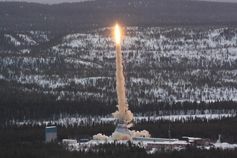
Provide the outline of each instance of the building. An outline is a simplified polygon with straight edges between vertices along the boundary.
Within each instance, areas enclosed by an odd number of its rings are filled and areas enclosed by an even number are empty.
[[[182,139],[185,140],[191,144],[191,146],[196,146],[194,147],[199,146],[210,146],[211,144],[211,143],[210,139],[201,138],[191,137],[183,136]]]
[[[77,140],[73,139],[63,139],[62,141],[63,145],[66,145],[77,144]]]
[[[46,143],[53,142],[57,140],[57,127],[55,126],[49,126],[45,128],[45,141]]]
[[[157,151],[172,151],[177,150],[177,151],[186,149],[189,144],[190,143],[188,143],[185,141],[177,140],[179,141],[172,141],[156,142],[148,142],[146,146],[147,151],[148,150],[157,149]]]
[[[189,144],[187,141],[184,141],[176,139],[160,138],[150,138],[137,137],[133,138],[133,143],[138,144],[138,145],[143,147],[147,150],[149,151],[150,150],[156,149],[156,151],[167,151],[182,150],[187,148]]]

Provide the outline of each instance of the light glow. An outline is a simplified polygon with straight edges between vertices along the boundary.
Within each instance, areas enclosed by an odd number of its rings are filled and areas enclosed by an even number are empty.
[[[114,29],[115,43],[118,44],[120,44],[121,40],[121,29],[119,25],[117,23],[114,28]]]

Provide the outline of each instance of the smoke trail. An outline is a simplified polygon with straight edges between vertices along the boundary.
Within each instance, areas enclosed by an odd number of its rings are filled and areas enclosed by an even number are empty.
[[[120,43],[117,43],[116,46],[116,89],[117,93],[118,103],[117,108],[118,106],[118,111],[117,111],[114,113],[113,114],[114,117],[119,119],[119,121],[120,121],[127,124],[133,120],[133,116],[132,112],[128,109],[128,105],[125,90],[125,81],[123,71],[123,65],[122,60],[123,62],[122,56],[121,47]]]
[[[116,87],[118,103],[117,108],[118,106],[118,111],[114,112],[113,116],[119,120],[119,122],[115,130],[112,134],[112,136],[108,137],[104,135],[99,133],[99,134],[93,136],[93,139],[100,140],[106,140],[110,139],[115,140],[131,140],[135,137],[150,137],[150,136],[149,132],[145,130],[141,131],[132,131],[128,129],[132,126],[133,114],[128,108],[127,98],[126,97],[125,80],[123,70],[123,60],[122,55],[120,41],[121,43],[121,34],[120,30],[119,25],[116,24],[115,29],[115,33],[116,53]]]

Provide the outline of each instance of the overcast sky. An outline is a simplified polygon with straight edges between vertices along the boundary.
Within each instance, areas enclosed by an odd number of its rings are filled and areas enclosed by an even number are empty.
[[[66,2],[77,2],[86,1],[90,1],[88,0],[0,0],[1,1],[19,1],[32,2],[43,3],[52,4]]]
[[[32,2],[45,3],[52,4],[56,3],[69,2],[74,2],[89,1],[87,0],[0,0],[1,1],[23,1]],[[236,2],[237,4],[237,0],[202,0],[205,1],[209,1],[224,2]]]

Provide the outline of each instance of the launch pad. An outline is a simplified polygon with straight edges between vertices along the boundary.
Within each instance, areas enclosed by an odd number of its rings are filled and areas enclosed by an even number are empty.
[[[124,123],[118,123],[114,132],[112,135],[112,138],[115,140],[131,140],[132,137],[130,132],[126,124]]]

